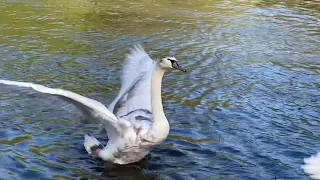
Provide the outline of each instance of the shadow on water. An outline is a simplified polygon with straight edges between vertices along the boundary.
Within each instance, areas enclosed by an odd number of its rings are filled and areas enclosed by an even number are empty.
[[[97,166],[93,167],[91,167],[92,173],[90,174],[85,174],[79,173],[78,176],[82,178],[79,179],[93,179],[91,178],[100,179],[118,179],[122,180],[126,179],[131,180],[129,179],[134,179],[151,180],[156,179],[156,175],[145,173],[145,169],[148,169],[148,162],[145,158],[139,162],[127,165],[120,165],[104,162],[98,160]]]

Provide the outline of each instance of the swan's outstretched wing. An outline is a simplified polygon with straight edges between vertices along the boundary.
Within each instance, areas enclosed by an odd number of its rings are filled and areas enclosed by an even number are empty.
[[[314,156],[312,156],[309,158],[304,159],[305,163],[305,165],[301,167],[304,169],[305,173],[309,174],[311,178],[316,180],[320,180],[320,152],[318,152],[318,154]]]
[[[130,52],[126,57],[123,68],[121,79],[121,88],[118,95],[114,101],[110,104],[109,108],[116,116],[125,118],[127,115],[138,112],[146,117],[150,118],[151,114],[151,81],[152,71],[154,67],[155,63],[144,50],[140,45],[135,45]]]
[[[101,103],[95,100],[88,98],[67,90],[49,88],[41,85],[30,83],[5,80],[0,80],[0,84],[13,85],[23,87],[29,87],[39,92],[49,94],[61,96],[65,97],[82,105],[84,105],[81,107],[86,107],[91,111],[93,116],[99,117],[99,119],[102,119],[101,123],[107,126],[112,131],[108,132],[108,136],[110,140],[117,137],[118,135],[119,129],[119,125],[123,125],[120,123],[126,123],[121,120],[120,120],[113,114]]]

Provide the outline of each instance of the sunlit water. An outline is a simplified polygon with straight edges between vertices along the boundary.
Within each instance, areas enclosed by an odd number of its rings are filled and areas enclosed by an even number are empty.
[[[141,43],[154,59],[167,53],[174,54],[182,66],[189,70],[187,74],[176,72],[168,73],[164,79],[163,90],[164,108],[171,125],[170,135],[164,143],[157,147],[141,162],[124,166],[116,166],[89,157],[82,146],[84,133],[91,133],[104,143],[108,140],[104,134],[99,133],[100,126],[80,123],[85,118],[76,107],[59,98],[37,93],[29,89],[0,85],[0,179],[184,179],[225,179],[229,180],[266,179],[308,179],[301,169],[303,159],[320,150],[320,11],[319,1],[286,1],[282,2],[257,0],[250,3],[243,1],[205,1],[167,0],[156,3],[152,1],[125,1],[82,0],[58,1],[54,0],[40,1],[5,0],[0,2],[0,79],[4,79],[33,82],[53,87],[67,89],[97,100],[107,105],[113,100],[120,86],[119,75],[124,55],[134,43]]]

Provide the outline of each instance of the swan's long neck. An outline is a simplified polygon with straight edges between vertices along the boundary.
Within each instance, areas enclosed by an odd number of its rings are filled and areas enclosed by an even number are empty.
[[[162,141],[168,136],[169,130],[169,124],[164,113],[162,102],[161,91],[161,85],[163,76],[165,72],[165,71],[156,64],[152,73],[151,92],[151,98],[153,117],[153,124],[151,128],[148,133],[149,137],[156,141]]]

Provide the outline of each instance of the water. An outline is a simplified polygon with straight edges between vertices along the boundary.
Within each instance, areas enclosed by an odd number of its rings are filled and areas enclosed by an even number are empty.
[[[251,179],[309,179],[300,168],[304,158],[320,150],[320,5],[319,1],[269,1],[259,0],[250,2],[240,1],[181,1],[164,0],[160,2],[123,0],[118,2],[97,0],[40,1],[5,0],[0,2],[0,78],[6,79],[39,83],[47,86],[67,89],[97,100],[107,105],[113,100],[120,86],[119,75],[123,58],[129,47],[138,42],[142,44],[152,57],[156,58],[164,54],[174,54],[180,61],[182,66],[188,69],[188,73],[172,72],[166,75],[163,86],[164,108],[171,125],[170,135],[164,143],[157,147],[141,162],[124,166],[112,165],[89,157],[82,146],[84,133],[96,134],[98,139],[107,142],[106,137],[98,131],[99,125],[82,124],[80,120],[85,118],[77,108],[61,99],[37,93],[29,89],[0,85],[0,179],[208,179],[244,180]]]

